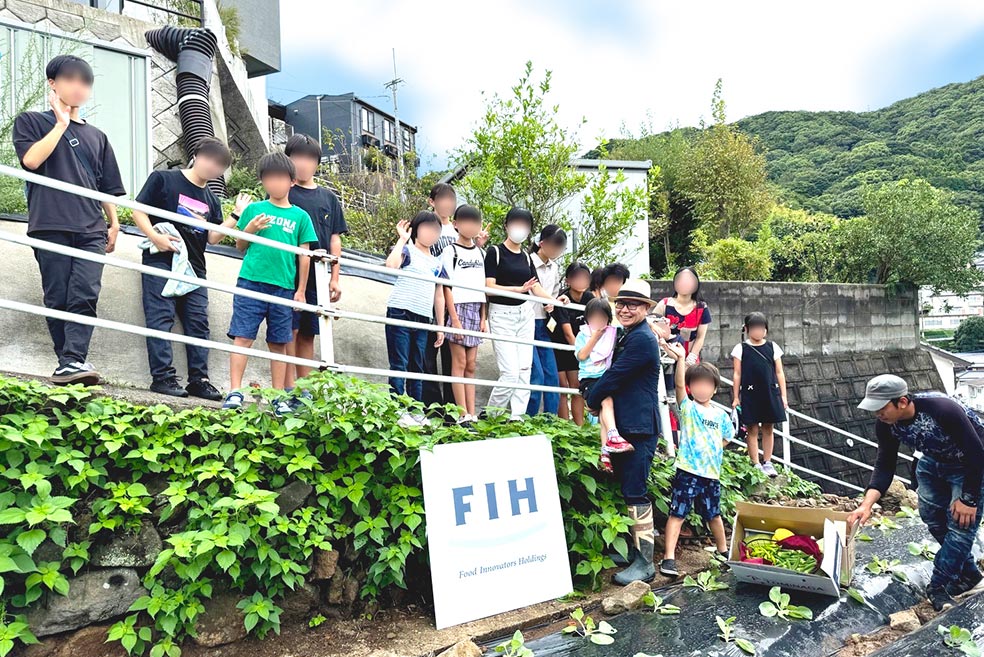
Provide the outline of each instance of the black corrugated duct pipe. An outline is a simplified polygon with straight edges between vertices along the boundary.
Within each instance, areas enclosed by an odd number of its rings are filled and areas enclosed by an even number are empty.
[[[201,139],[215,136],[209,104],[209,93],[213,59],[217,48],[217,38],[208,28],[179,28],[167,26],[144,33],[150,46],[177,64],[176,84],[179,116],[182,128],[185,153],[189,160]],[[208,187],[221,198],[226,196],[225,182],[222,177],[208,182]]]

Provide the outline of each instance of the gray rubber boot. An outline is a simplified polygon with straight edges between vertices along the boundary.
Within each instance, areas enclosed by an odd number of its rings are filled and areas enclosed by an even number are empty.
[[[633,560],[629,566],[615,575],[613,581],[617,584],[623,586],[637,580],[649,582],[654,579],[656,571],[653,561],[654,553],[653,510],[650,504],[634,505],[628,508],[628,515],[635,521],[632,530],[635,551]]]

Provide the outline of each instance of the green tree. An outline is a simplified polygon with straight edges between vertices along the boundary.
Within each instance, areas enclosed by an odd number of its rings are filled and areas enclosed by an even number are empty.
[[[707,278],[717,280],[733,280],[742,281],[747,280],[764,281],[769,280],[772,264],[768,250],[763,244],[736,238],[724,238],[709,245],[706,250],[706,260],[700,268]]]
[[[953,337],[953,348],[959,352],[974,352],[984,350],[984,317],[968,317],[961,322],[955,331]]]
[[[836,233],[842,262],[840,275],[844,280],[855,282],[869,279],[876,283],[906,286],[930,286],[937,291],[948,290],[959,294],[969,292],[982,282],[982,272],[971,265],[980,244],[977,213],[954,203],[949,194],[920,179],[903,180],[863,190],[862,201],[866,216],[845,222]]]
[[[766,215],[773,202],[767,179],[765,158],[758,150],[756,142],[735,126],[726,123],[725,103],[721,95],[721,81],[717,80],[712,105],[713,124],[698,134],[680,175],[678,183],[681,193],[693,202],[694,211],[702,228],[709,233],[724,239],[733,236],[744,237],[754,232]]]
[[[458,163],[468,169],[461,184],[465,196],[480,208],[494,230],[499,228],[505,213],[511,206],[522,206],[532,211],[535,220],[534,235],[546,223],[569,224],[565,206],[567,200],[586,187],[586,176],[571,167],[570,163],[579,149],[575,134],[560,125],[556,119],[558,107],[547,102],[551,84],[551,72],[547,71],[540,81],[533,79],[533,63],[527,61],[523,75],[506,98],[496,94],[487,102],[485,113],[457,156]]]
[[[650,179],[650,267],[657,276],[673,271],[678,265],[690,265],[698,262],[699,254],[693,248],[692,232],[696,225],[696,219],[693,212],[693,202],[682,193],[678,182],[684,167],[689,158],[694,131],[690,129],[676,129],[666,133],[659,133],[649,124],[640,127],[639,137],[624,138],[612,144],[611,151],[613,159],[640,160],[650,160],[652,164]]]
[[[595,266],[606,264],[623,244],[625,236],[629,235],[637,222],[646,217],[649,200],[647,188],[631,188],[624,184],[626,179],[624,171],[618,169],[614,174],[602,163],[597,175],[592,178],[582,199],[581,216],[575,225],[575,240],[569,257]]]
[[[834,279],[838,256],[834,232],[839,228],[840,220],[832,215],[808,212],[775,205],[758,231],[758,241],[768,244],[773,264],[772,271],[772,280],[783,281],[802,281],[825,282]]]

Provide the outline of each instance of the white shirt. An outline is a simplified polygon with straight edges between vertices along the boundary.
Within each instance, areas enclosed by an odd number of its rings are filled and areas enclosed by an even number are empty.
[[[559,266],[555,261],[542,259],[538,253],[532,253],[531,258],[539,280],[540,286],[552,296],[556,297],[559,291]],[[536,319],[547,319],[547,314],[542,303],[533,303],[534,309],[534,314]]]
[[[472,285],[485,286],[484,254],[478,246],[466,247],[456,243],[452,243],[444,248],[441,257],[442,264],[449,277],[452,290],[452,296],[454,304],[473,303],[486,303],[486,293],[455,286],[461,283],[467,283]]]
[[[442,224],[441,234],[437,241],[430,249],[431,253],[434,257],[440,257],[447,246],[458,239],[458,234],[450,220],[447,224]]]
[[[766,342],[759,345],[753,345],[749,339],[743,342],[745,343],[740,343],[735,346],[731,353],[731,357],[741,360],[743,350],[742,349],[742,344],[746,343],[753,346],[763,346]],[[774,360],[779,360],[782,356],[784,352],[779,345],[773,342]]]

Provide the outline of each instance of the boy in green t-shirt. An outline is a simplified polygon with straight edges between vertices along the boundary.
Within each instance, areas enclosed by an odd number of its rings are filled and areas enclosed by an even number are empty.
[[[294,165],[286,155],[278,152],[265,155],[258,164],[258,176],[269,198],[249,205],[237,220],[237,229],[289,245],[307,249],[319,240],[309,215],[289,202],[288,196],[296,177]],[[267,246],[237,239],[237,248],[245,253],[237,285],[242,288],[305,303],[310,258]],[[268,349],[273,353],[286,354],[286,346],[293,339],[293,308],[236,295],[233,304],[233,313],[228,335],[237,347],[252,347],[261,323],[265,320]],[[230,353],[230,391],[222,408],[237,409],[243,405],[244,395],[240,391],[248,357],[242,354]],[[286,366],[285,362],[270,360],[272,387],[281,390],[285,388]],[[282,415],[292,411],[286,399],[276,402],[275,413]]]

